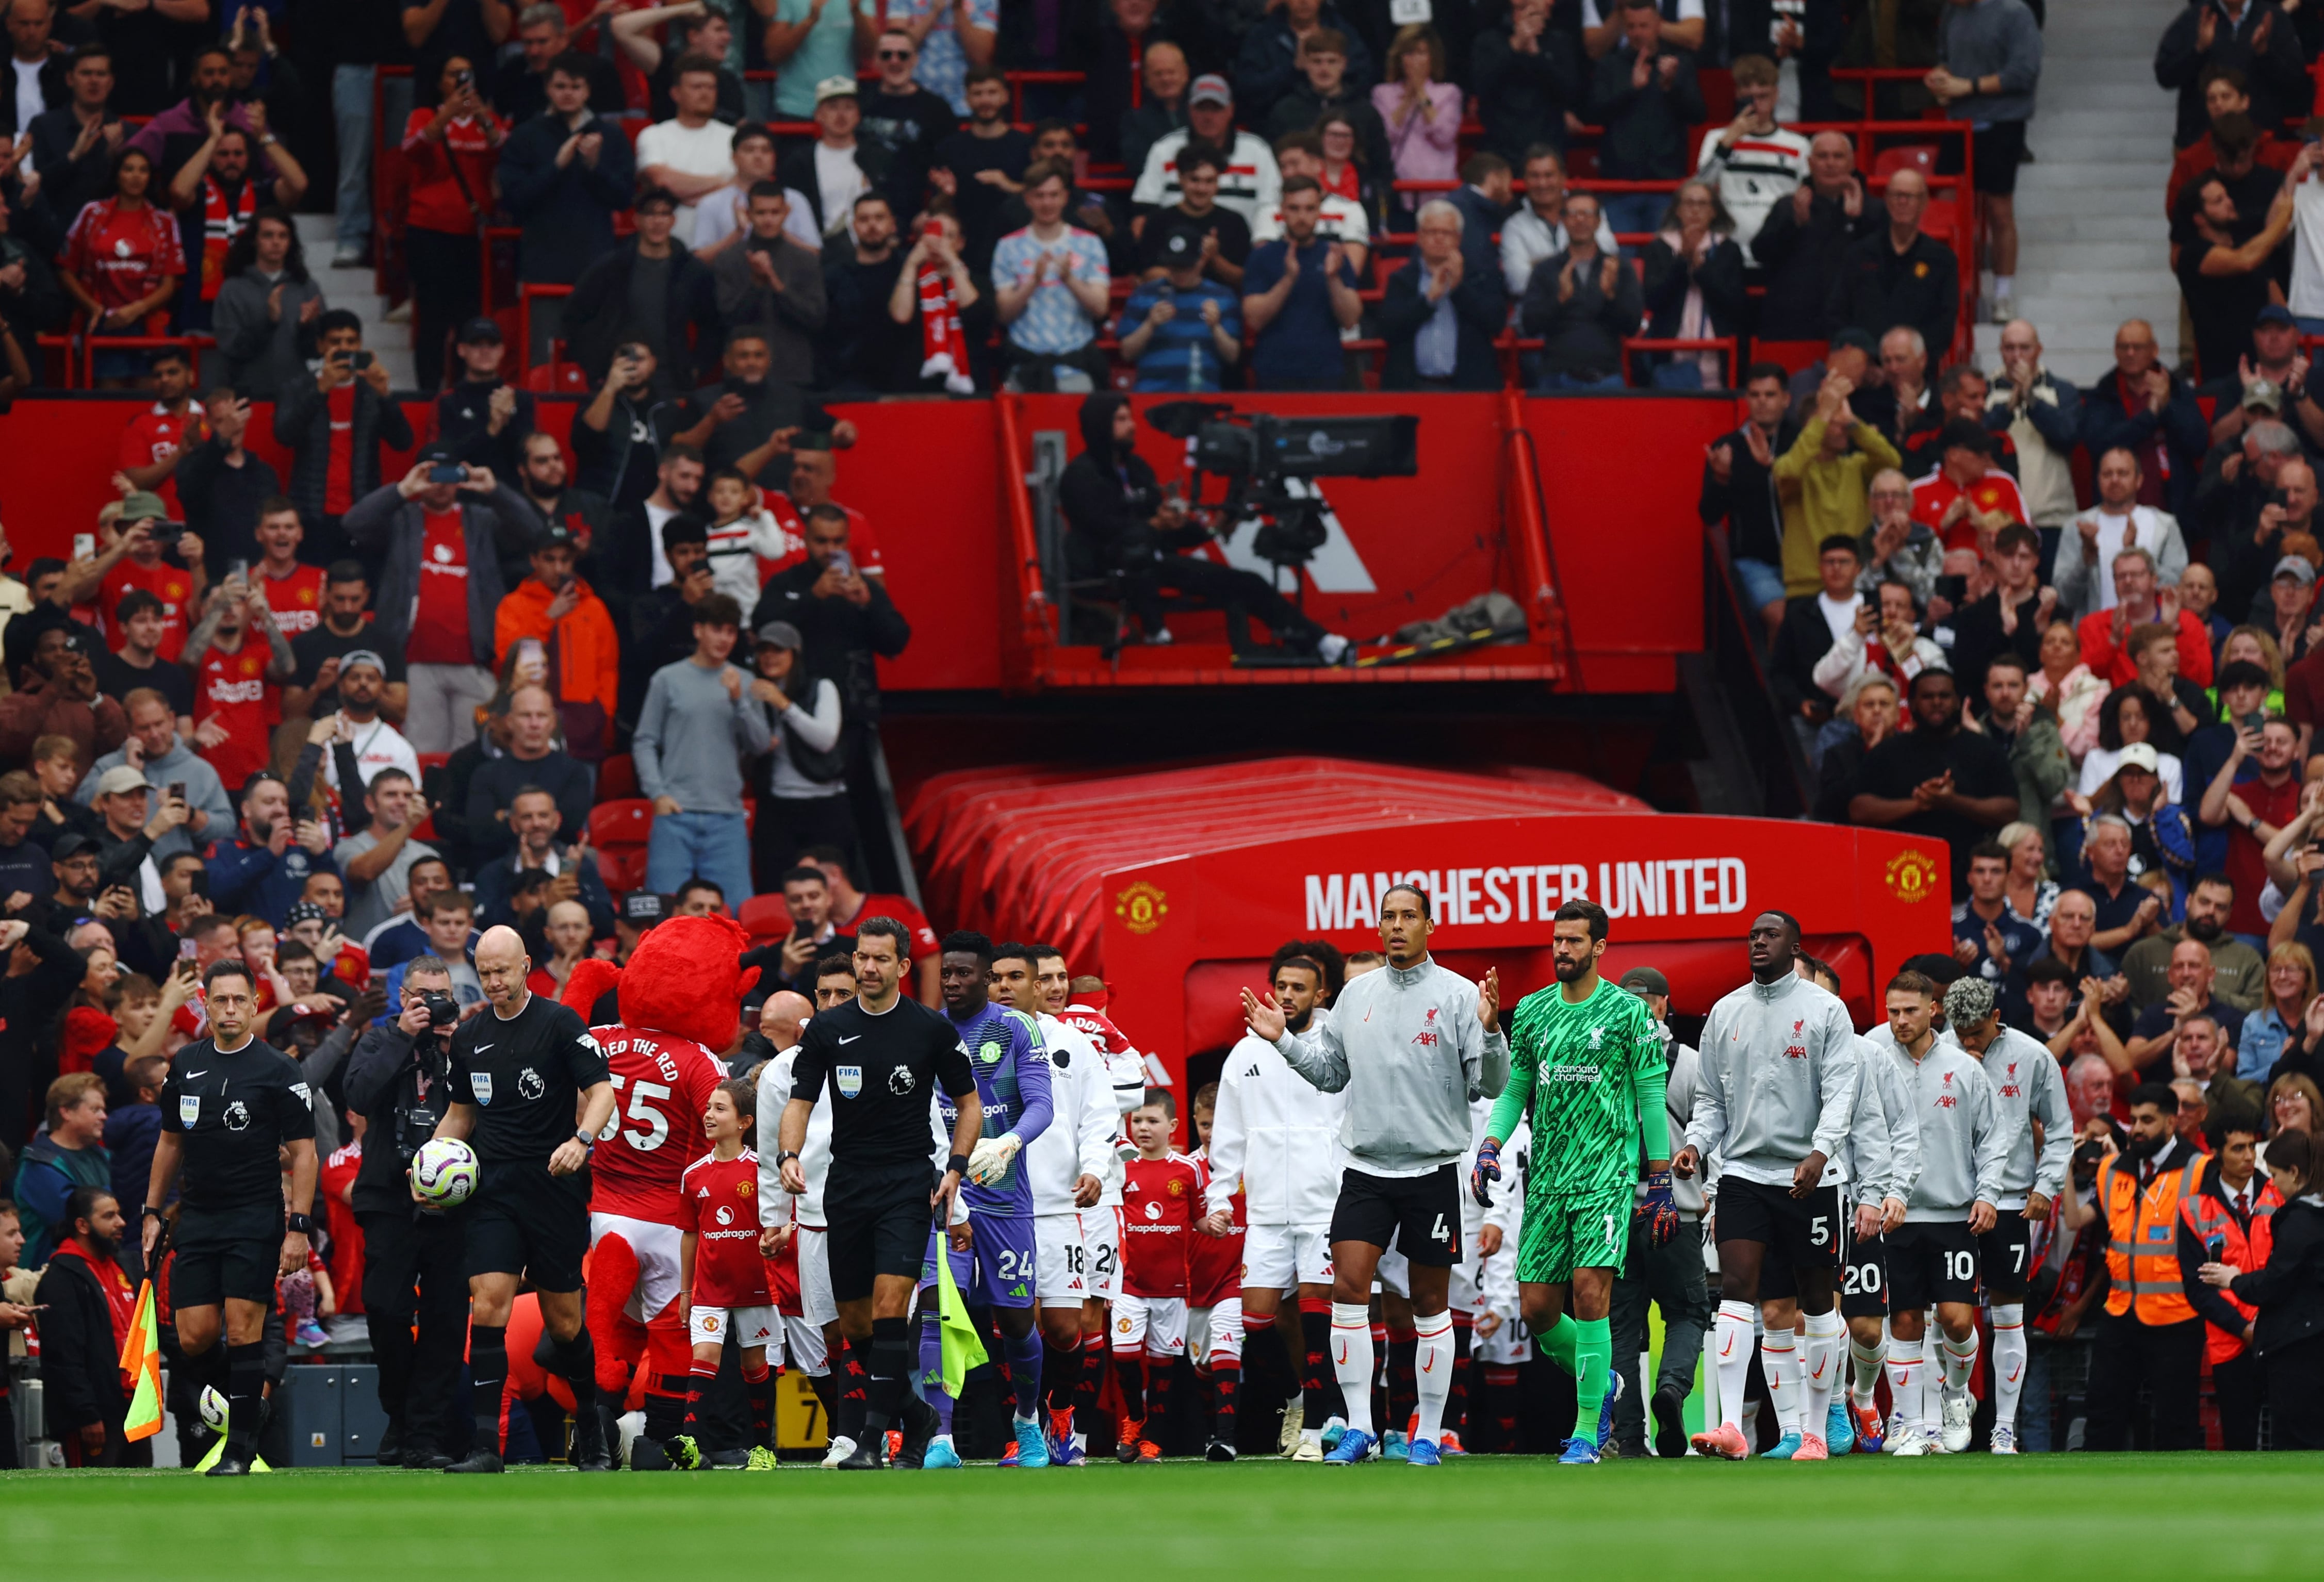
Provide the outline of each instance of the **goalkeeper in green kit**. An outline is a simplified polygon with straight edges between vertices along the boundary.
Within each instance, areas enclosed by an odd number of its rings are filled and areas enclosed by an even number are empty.
[[[1491,1182],[1500,1178],[1499,1148],[1522,1118],[1530,1118],[1532,1138],[1517,1267],[1523,1319],[1545,1352],[1578,1382],[1578,1421],[1560,1458],[1563,1464],[1596,1464],[1610,1427],[1618,1379],[1611,1371],[1610,1299],[1629,1241],[1633,1214],[1647,1217],[1653,1245],[1666,1243],[1680,1223],[1672,1198],[1665,1090],[1667,1068],[1659,1035],[1643,1001],[1600,977],[1598,967],[1607,945],[1608,917],[1601,906],[1586,900],[1570,900],[1554,915],[1552,949],[1557,984],[1525,998],[1510,1016],[1511,1072],[1508,1085],[1493,1108],[1471,1176],[1471,1193],[1488,1206]],[[1642,1160],[1648,1191],[1637,1194]]]

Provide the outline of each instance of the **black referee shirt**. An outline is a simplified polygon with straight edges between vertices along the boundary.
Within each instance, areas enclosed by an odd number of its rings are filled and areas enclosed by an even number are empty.
[[[937,1090],[957,1100],[975,1092],[973,1072],[957,1030],[942,1013],[901,997],[885,1014],[871,1015],[857,998],[813,1017],[803,1033],[794,1067],[794,1097],[812,1099],[828,1089],[832,1100],[833,1135],[830,1178],[834,1183],[928,1168],[930,1146],[930,1107]]]
[[[528,1162],[545,1167],[550,1154],[578,1132],[577,1094],[609,1078],[606,1059],[575,1010],[533,993],[517,1015],[504,1019],[493,1007],[462,1024],[455,1034],[450,1056],[451,1101],[475,1105],[482,1111],[468,1141],[481,1162]]]
[[[316,1135],[310,1090],[295,1062],[254,1035],[238,1050],[222,1053],[211,1037],[185,1045],[174,1058],[160,1101],[162,1129],[184,1136],[180,1200],[187,1209],[205,1211],[282,1204],[279,1148],[294,1140],[312,1141]]]

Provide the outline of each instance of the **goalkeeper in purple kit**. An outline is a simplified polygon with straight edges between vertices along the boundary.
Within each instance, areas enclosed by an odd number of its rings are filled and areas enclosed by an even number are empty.
[[[1003,1464],[1037,1468],[1050,1464],[1040,1412],[1043,1342],[1036,1323],[1037,1246],[1030,1179],[1020,1154],[1054,1118],[1049,1060],[1038,1025],[1020,1012],[991,1003],[988,989],[995,947],[983,934],[960,931],[943,940],[939,976],[945,1011],[967,1051],[983,1114],[982,1135],[973,1148],[962,1190],[971,1236],[967,1250],[946,1249],[943,1234],[932,1231],[922,1278],[921,1304],[923,1384],[940,1421],[921,1464],[930,1469],[961,1466],[952,1438],[953,1400],[943,1393],[936,1256],[946,1255],[964,1301],[993,1311],[1013,1393],[1017,1452]],[[939,1098],[946,1123],[954,1119],[952,1100]]]
[[[1595,1464],[1609,1429],[1619,1380],[1611,1370],[1610,1306],[1613,1284],[1626,1260],[1634,1209],[1649,1217],[1652,1241],[1662,1246],[1678,1228],[1668,1166],[1668,1129],[1664,1116],[1667,1067],[1653,1017],[1641,1000],[1601,978],[1597,968],[1607,944],[1608,915],[1596,903],[1578,899],[1561,906],[1552,924],[1555,984],[1524,998],[1511,1016],[1511,1079],[1489,1117],[1472,1174],[1472,1192],[1483,1205],[1501,1172],[1498,1152],[1522,1118],[1530,1122],[1532,1141],[1517,1266],[1522,1315],[1545,1353],[1577,1381],[1578,1419],[1560,1460],[1566,1464]],[[1643,1159],[1649,1190],[1643,1204],[1635,1195]]]

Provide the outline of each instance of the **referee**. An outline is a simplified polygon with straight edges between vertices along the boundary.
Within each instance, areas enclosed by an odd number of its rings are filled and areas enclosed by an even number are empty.
[[[318,1167],[310,1090],[293,1061],[254,1035],[259,1014],[252,973],[238,959],[213,962],[203,980],[211,1035],[180,1050],[160,1099],[162,1128],[152,1160],[142,1245],[150,1270],[171,1191],[183,1171],[171,1285],[180,1350],[209,1384],[224,1381],[230,1411],[226,1441],[208,1476],[249,1475],[263,1414],[264,1321],[275,1301],[276,1280],[306,1265]],[[281,1173],[283,1151],[290,1160],[290,1209],[286,1219]],[[225,1339],[223,1369],[217,1361],[222,1308]]]
[[[959,1032],[943,1014],[898,994],[908,967],[907,929],[890,917],[873,917],[858,927],[853,961],[856,997],[816,1016],[803,1033],[793,1070],[792,1095],[780,1119],[778,1166],[784,1187],[797,1195],[807,1191],[800,1154],[816,1096],[829,1089],[832,1118],[832,1154],[824,1191],[830,1280],[841,1329],[853,1347],[868,1350],[869,1398],[862,1437],[839,1470],[884,1468],[886,1430],[900,1417],[907,1419],[903,1463],[917,1466],[938,1424],[936,1412],[907,1390],[912,1363],[906,1319],[927,1256],[931,1212],[950,1218],[955,1193],[983,1127],[982,1104],[965,1102],[978,1090]],[[940,1175],[930,1155],[930,1110],[938,1090],[958,1105],[947,1160]],[[964,1224],[953,1229],[955,1247],[964,1241]]]
[[[486,931],[475,950],[475,964],[488,1009],[466,1020],[453,1037],[449,1068],[449,1106],[434,1136],[469,1141],[481,1164],[478,1186],[464,1208],[475,1428],[468,1456],[443,1468],[449,1473],[498,1473],[504,1469],[499,1439],[502,1397],[507,1372],[505,1333],[521,1274],[530,1279],[552,1347],[550,1367],[568,1383],[575,1401],[571,1463],[581,1471],[611,1471],[613,1465],[596,1402],[594,1349],[586,1326],[582,1265],[588,1245],[588,1182],[582,1171],[615,1105],[605,1058],[576,1011],[529,991],[530,961],[517,931],[503,924]]]

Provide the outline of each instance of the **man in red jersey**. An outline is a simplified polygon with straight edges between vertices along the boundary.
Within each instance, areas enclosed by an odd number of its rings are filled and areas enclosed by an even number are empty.
[[[157,495],[142,491],[124,497],[121,517],[112,527],[99,529],[106,540],[104,558],[114,557],[103,575],[99,609],[106,621],[107,646],[117,653],[125,643],[125,619],[119,615],[120,602],[133,589],[152,593],[161,604],[161,638],[154,649],[163,663],[177,665],[182,658],[190,612],[199,606],[208,586],[201,540],[189,531],[182,534],[167,552],[153,530],[169,513],[167,503]]]
[[[209,438],[208,418],[203,407],[190,397],[195,376],[185,350],[172,345],[152,353],[151,382],[155,399],[152,405],[140,410],[123,431],[116,458],[122,474],[134,488],[159,495],[175,517],[180,510],[173,475],[183,455]]]
[[[212,591],[208,608],[189,636],[182,659],[195,677],[197,736],[203,755],[227,786],[240,786],[269,764],[273,728],[281,722],[281,685],[295,676],[295,661],[263,593],[240,578],[231,576]]]
[[[296,505],[286,497],[275,496],[263,503],[254,535],[263,556],[252,577],[263,593],[278,629],[290,639],[314,630],[320,623],[325,582],[322,567],[300,564],[297,556],[305,535]]]

